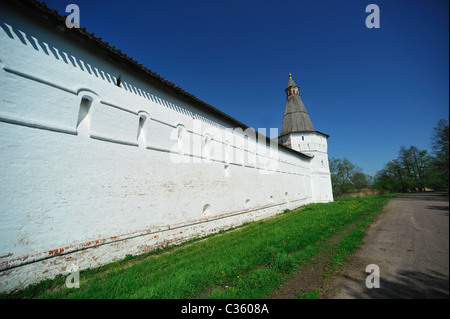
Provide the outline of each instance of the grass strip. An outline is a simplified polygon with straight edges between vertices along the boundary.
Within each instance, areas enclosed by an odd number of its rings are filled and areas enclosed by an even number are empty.
[[[379,212],[393,195],[385,195],[373,197],[346,199],[338,199],[334,202],[323,204],[311,204],[296,210],[290,211],[269,219],[249,224],[234,231],[211,236],[206,240],[199,240],[167,250],[154,252],[140,256],[128,258],[100,268],[80,271],[80,288],[74,289],[65,288],[65,280],[62,276],[29,287],[22,291],[7,295],[0,295],[0,298],[161,298],[169,299],[206,297],[211,298],[262,298],[285,281],[289,274],[301,267],[319,251],[326,240],[358,219],[367,212]],[[340,263],[337,256],[335,263]]]
[[[332,247],[329,253],[329,267],[323,270],[323,277],[319,286],[315,289],[309,292],[303,294],[298,297],[300,299],[320,299],[323,297],[328,282],[330,282],[337,273],[344,268],[347,258],[358,249],[363,242],[365,236],[368,228],[373,221],[378,215],[380,211],[379,210],[368,213],[359,220],[348,230],[348,234],[342,238],[339,242]]]

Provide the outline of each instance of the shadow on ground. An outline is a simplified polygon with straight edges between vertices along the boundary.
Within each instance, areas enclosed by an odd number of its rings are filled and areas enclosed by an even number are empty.
[[[364,289],[361,293],[361,289],[357,290],[347,286],[348,294],[354,298],[359,299],[371,298],[376,299],[449,299],[449,276],[430,270],[425,271],[427,272],[405,271],[401,271],[397,274],[393,276],[390,276],[390,280],[383,280],[382,274],[380,274],[380,288]],[[345,278],[358,286],[361,285],[365,285],[365,281],[357,280],[346,275]],[[364,279],[368,274],[364,273]]]
[[[449,200],[448,198],[443,195],[447,193],[441,192],[423,192],[421,193],[411,193],[397,197],[398,200],[411,200],[409,199],[418,200],[435,201],[439,201],[448,202]]]

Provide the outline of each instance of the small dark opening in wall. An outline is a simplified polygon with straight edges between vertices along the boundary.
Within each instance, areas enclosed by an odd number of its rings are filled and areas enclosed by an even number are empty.
[[[90,123],[89,114],[92,102],[93,101],[88,98],[84,96],[81,99],[78,118],[77,123],[77,130],[78,134],[85,135],[89,134],[89,129]]]
[[[143,116],[140,116],[139,119],[138,131],[137,138],[139,147],[145,147],[145,133],[144,124],[146,120],[147,119]]]
[[[180,155],[182,155],[184,154],[183,143],[185,133],[185,129],[183,125],[179,125],[177,126],[178,136],[178,151]]]
[[[211,215],[212,211],[212,209],[210,205],[209,204],[205,204],[203,207],[203,214],[204,216],[208,216]]]
[[[204,148],[203,150],[205,158],[209,160],[211,156],[210,152],[210,148],[211,138],[207,133],[204,137]]]

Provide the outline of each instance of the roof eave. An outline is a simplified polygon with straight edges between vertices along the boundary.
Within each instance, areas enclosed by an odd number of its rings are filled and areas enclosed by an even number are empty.
[[[315,133],[325,136],[327,138],[328,138],[331,136],[327,134],[316,130],[313,131],[294,131],[287,133],[285,133],[279,136],[279,138],[283,137],[290,134],[301,133]]]
[[[232,117],[200,99],[159,75],[149,69],[108,43],[109,42],[102,41],[101,37],[97,37],[92,33],[87,32],[84,27],[76,28],[72,28],[60,27],[65,24],[66,16],[60,16],[56,9],[51,9],[43,2],[31,0],[23,0],[19,1],[11,0],[9,2],[18,7],[27,9],[32,14],[41,18],[47,19],[47,21],[55,26],[58,31],[76,37],[80,40],[85,42],[89,45],[94,45],[109,57],[118,62],[122,63],[126,66],[130,67],[153,81],[196,104],[206,111],[223,119],[235,127],[239,127],[244,130],[250,127]],[[304,157],[311,158],[309,155],[299,152],[278,143],[278,147],[287,151]],[[271,143],[271,139],[265,136],[266,142]]]

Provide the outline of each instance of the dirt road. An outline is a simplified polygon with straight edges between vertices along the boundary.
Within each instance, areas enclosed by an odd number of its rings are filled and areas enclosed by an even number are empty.
[[[405,195],[391,200],[381,213],[378,219],[369,229],[363,245],[355,254],[351,256],[344,271],[329,285],[324,298],[335,299],[396,298],[449,298],[449,203],[448,198],[439,193],[420,193]],[[366,272],[366,267],[371,264],[379,266],[379,288],[374,287],[370,289],[366,287],[366,278],[371,274]]]

